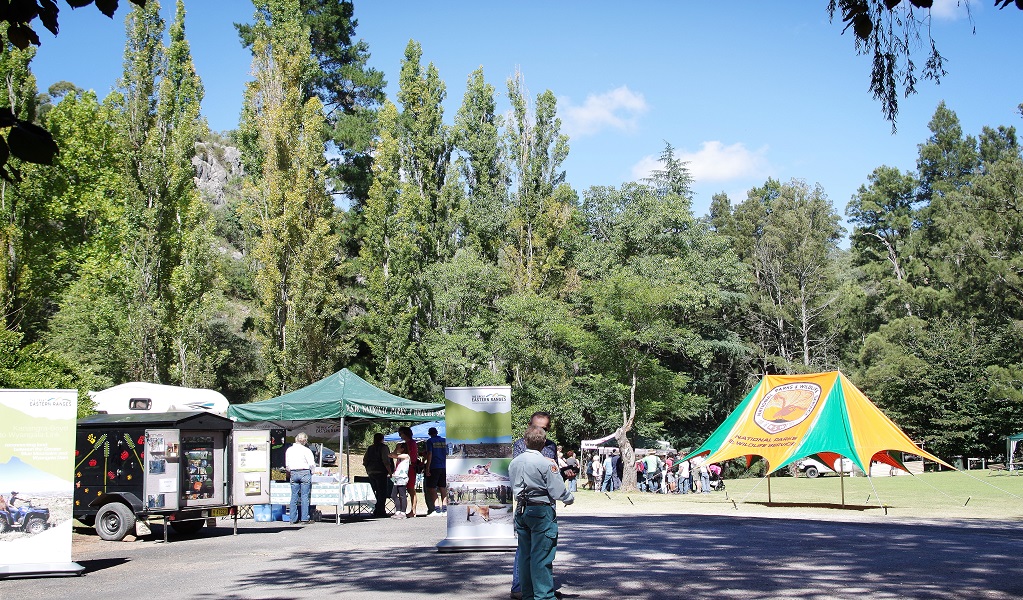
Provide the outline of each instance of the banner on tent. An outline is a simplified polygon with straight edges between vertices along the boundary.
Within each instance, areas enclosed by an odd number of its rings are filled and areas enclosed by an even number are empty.
[[[448,455],[446,463],[448,500],[447,519],[447,538],[437,545],[440,551],[453,551],[514,549],[516,544],[513,520],[513,495],[508,470],[512,453],[511,416],[511,388],[507,386],[445,388]]]
[[[0,477],[6,508],[0,508],[0,536],[0,575],[44,573],[73,573],[82,571],[83,567],[71,562],[73,484],[77,399],[77,390],[0,390]]]

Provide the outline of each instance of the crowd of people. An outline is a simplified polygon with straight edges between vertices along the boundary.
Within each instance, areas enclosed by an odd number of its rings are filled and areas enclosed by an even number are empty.
[[[663,458],[653,451],[647,451],[638,456],[632,468],[636,471],[637,486],[640,492],[685,494],[692,493],[710,493],[724,488],[720,465],[708,464],[699,456],[684,461],[677,453],[667,453]],[[596,452],[582,461],[586,466],[575,469],[579,475],[571,479],[565,478],[570,490],[576,491],[578,477],[584,473],[586,477],[584,488],[592,491],[613,492],[621,488],[625,466],[618,449],[613,449],[604,456]],[[571,462],[575,467],[580,464],[573,452],[569,451],[562,456],[559,449],[559,464],[564,468]]]
[[[376,498],[374,516],[381,517],[389,516],[385,509],[389,490],[395,511],[391,518],[402,519],[416,516],[418,502],[416,489],[417,475],[422,474],[424,498],[426,505],[426,516],[446,515],[449,498],[447,486],[446,464],[448,447],[445,438],[438,435],[438,430],[432,426],[428,431],[429,436],[424,445],[424,452],[420,455],[418,443],[413,439],[412,429],[406,426],[398,429],[400,440],[392,451],[383,440],[383,433],[375,434],[373,443],[366,451],[363,457],[363,464]]]

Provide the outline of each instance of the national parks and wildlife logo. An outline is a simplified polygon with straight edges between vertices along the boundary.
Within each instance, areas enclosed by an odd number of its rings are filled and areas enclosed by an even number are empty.
[[[770,434],[775,434],[794,427],[802,422],[812,413],[820,398],[822,389],[819,385],[807,382],[797,382],[777,386],[769,391],[760,402],[754,414],[754,420],[757,425]]]

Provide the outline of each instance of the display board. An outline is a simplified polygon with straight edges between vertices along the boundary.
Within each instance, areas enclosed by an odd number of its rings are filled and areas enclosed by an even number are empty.
[[[145,460],[144,501],[148,510],[177,510],[179,506],[182,460],[179,430],[175,429],[147,430],[145,434]]]
[[[238,506],[270,503],[270,453],[272,437],[270,430],[236,430],[233,439],[233,462],[234,468],[232,488],[232,504]]]
[[[507,386],[487,386],[483,387],[458,387],[445,389],[448,455],[446,463],[448,497],[447,520],[447,537],[436,546],[442,551],[514,550],[516,545],[513,518],[513,495],[508,470],[512,455],[511,414],[511,388]]]
[[[84,568],[72,561],[72,518],[75,439],[77,408],[77,390],[0,390],[0,484],[6,507],[0,517],[3,521],[0,536],[0,576],[49,573],[64,574],[81,572]]]

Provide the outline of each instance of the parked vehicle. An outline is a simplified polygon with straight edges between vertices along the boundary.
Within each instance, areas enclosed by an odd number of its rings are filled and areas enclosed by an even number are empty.
[[[312,452],[317,465],[328,466],[336,466],[337,462],[337,454],[332,450],[318,443],[309,444],[309,448]],[[322,451],[322,463],[321,460],[321,449]]]
[[[215,390],[190,388],[141,382],[129,382],[96,392],[89,392],[98,413],[115,414],[159,413],[181,411],[204,411],[222,415],[226,413],[229,403],[225,396]]]
[[[29,502],[17,498],[17,492],[12,492],[7,500],[9,511],[0,510],[0,532],[5,532],[11,530],[21,531],[32,534],[40,533],[48,528],[50,515],[49,509],[44,507],[35,507]]]
[[[834,473],[838,472],[824,463],[815,459],[807,457],[797,462],[798,470],[808,478],[813,479],[825,474]],[[842,471],[851,474],[855,468],[852,461],[842,457],[838,462]]]
[[[266,451],[269,447],[270,432],[265,430],[243,430],[234,436],[232,420],[203,411],[92,415],[78,420],[75,455],[76,460],[73,517],[94,528],[102,539],[117,541],[131,533],[148,532],[148,522],[153,519],[185,535],[198,532],[207,520],[237,514],[236,505],[262,503],[269,501],[269,462]],[[245,459],[258,459],[256,463],[246,465],[245,476],[233,476],[239,469],[231,450],[235,446],[248,452]],[[246,478],[257,475],[261,478],[255,495],[246,491]]]

